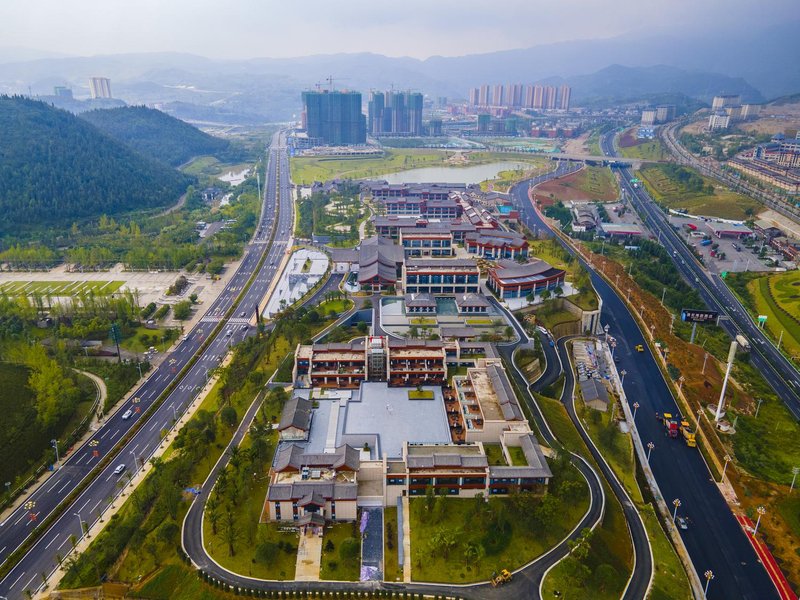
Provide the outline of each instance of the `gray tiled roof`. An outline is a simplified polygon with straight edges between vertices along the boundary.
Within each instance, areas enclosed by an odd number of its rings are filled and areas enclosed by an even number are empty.
[[[476,306],[481,307],[488,307],[490,303],[482,294],[469,293],[467,294],[456,294],[455,301],[456,305],[460,307],[472,307]]]
[[[312,404],[310,400],[295,396],[288,400],[285,404],[282,411],[278,428],[279,432],[290,427],[294,427],[301,430],[308,431],[310,425]]]
[[[467,468],[485,468],[489,465],[486,455],[465,455],[443,452],[433,452],[428,455],[409,455],[407,458],[407,464],[409,469],[428,469],[440,467]]]
[[[422,294],[406,294],[404,298],[404,303],[406,308],[419,306],[430,307],[436,307],[436,301],[432,294],[420,293]]]
[[[353,500],[357,499],[358,487],[356,483],[349,483],[325,481],[304,481],[295,483],[275,484],[269,487],[267,499],[271,501],[278,501],[299,500],[310,494],[314,494],[326,500]]]
[[[306,453],[302,447],[296,444],[288,444],[279,450],[275,462],[275,471],[293,470],[298,471],[305,467],[325,467],[335,469],[341,469],[346,468],[353,471],[359,470],[360,464],[359,451],[347,445],[340,446],[332,453]]]
[[[441,329],[441,334],[442,338],[458,338],[462,339],[467,338],[474,338],[479,336],[479,331],[475,328],[466,326],[462,327],[457,326],[449,327],[442,326]]]
[[[486,366],[486,370],[493,389],[497,396],[499,404],[505,420],[524,420],[524,417],[514,392],[503,368],[497,364],[493,363]]]

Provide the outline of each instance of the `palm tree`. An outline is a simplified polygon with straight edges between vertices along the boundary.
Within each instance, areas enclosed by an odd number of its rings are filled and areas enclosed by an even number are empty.
[[[463,552],[466,567],[471,562],[479,565],[481,559],[485,556],[485,548],[479,543],[470,541],[465,544]]]
[[[563,295],[563,288],[560,286],[556,286],[553,290],[556,296],[557,297],[561,297],[559,296]]]

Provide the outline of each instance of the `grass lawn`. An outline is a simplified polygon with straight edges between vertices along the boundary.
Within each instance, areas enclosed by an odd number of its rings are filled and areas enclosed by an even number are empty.
[[[492,321],[490,318],[482,317],[475,318],[468,318],[464,320],[467,325],[490,326],[494,323]]]
[[[394,507],[388,507],[384,509],[384,580],[392,582],[402,579],[402,572],[398,563],[398,530],[397,509],[395,505]]]
[[[743,220],[748,218],[748,211],[758,211],[762,205],[748,197],[731,191],[714,180],[701,176],[691,169],[684,169],[702,178],[706,186],[711,185],[715,189],[714,194],[689,192],[679,181],[670,176],[665,169],[665,165],[655,165],[651,164],[643,167],[637,174],[643,181],[647,189],[656,201],[670,208],[679,209],[686,209],[691,214]]]
[[[331,313],[341,314],[349,310],[353,307],[353,301],[348,298],[343,299],[339,299],[323,302],[316,306],[316,310],[323,314],[327,315]]]
[[[507,466],[507,462],[503,453],[501,445],[498,443],[484,443],[484,449],[490,466]]]
[[[0,383],[3,393],[0,393],[0,450],[4,458],[0,463],[0,482],[10,481],[12,490],[46,460],[50,461],[55,459],[54,453],[51,449],[50,440],[54,438],[61,440],[61,453],[64,453],[64,438],[73,431],[88,412],[94,402],[96,391],[91,381],[82,375],[78,375],[78,383],[81,393],[81,400],[75,408],[72,414],[65,415],[52,429],[44,429],[36,418],[35,398],[32,391],[28,386],[29,370],[23,366],[0,362]]]
[[[588,200],[613,201],[618,198],[619,192],[616,181],[610,169],[602,167],[589,166],[582,169],[576,173],[561,177],[538,186],[536,192],[540,196],[551,196],[558,200],[566,201],[571,200]]]
[[[231,171],[237,173],[253,166],[253,163],[231,164],[223,163],[213,156],[201,156],[190,161],[187,165],[183,166],[181,170],[186,173],[197,176],[204,176],[215,177]]]
[[[320,579],[324,580],[345,581],[358,581],[360,576],[360,558],[352,559],[342,559],[339,554],[340,547],[343,541],[351,537],[361,543],[356,521],[351,523],[337,523],[325,527],[323,538],[323,549],[321,561]],[[326,552],[325,547],[329,540],[333,542],[333,550]]]
[[[411,524],[411,543],[412,577],[416,581],[467,583],[487,580],[493,571],[505,568],[512,570],[526,563],[545,552],[566,535],[585,512],[588,507],[588,494],[586,488],[580,500],[564,507],[557,516],[558,522],[552,522],[547,530],[526,531],[520,523],[512,520],[511,531],[498,542],[496,554],[487,553],[479,562],[465,559],[463,549],[467,542],[479,543],[483,534],[472,520],[475,503],[474,499],[444,498],[444,514],[438,518],[434,518],[425,511],[425,498],[412,498],[410,502]],[[442,529],[453,533],[456,542],[448,557],[440,551],[431,552],[429,542]],[[495,539],[499,534],[495,530],[485,533]],[[508,499],[498,499],[501,507]]]
[[[291,178],[294,183],[301,185],[307,185],[315,181],[324,181],[335,178],[343,178],[358,179],[374,177],[403,170],[443,164],[449,153],[435,150],[421,149],[386,149],[386,154],[380,158],[371,157],[347,159],[332,157],[294,157],[290,159]]]
[[[423,317],[416,317],[410,319],[411,325],[419,325],[423,326],[432,325],[436,325],[437,323],[436,319],[432,319]]]
[[[537,322],[547,329],[552,331],[554,327],[563,323],[578,321],[575,315],[566,310],[556,310],[540,309],[536,311]]]
[[[33,295],[37,294],[42,296],[69,297],[81,294],[109,295],[120,289],[126,283],[123,281],[85,281],[16,281],[0,284],[0,294],[6,294],[10,296]]]
[[[550,168],[550,162],[542,158],[535,162],[531,162],[530,166],[524,169],[510,170],[504,170],[499,172],[495,178],[481,182],[480,185],[482,190],[487,191],[491,188],[493,191],[505,193],[517,182],[547,172]]]
[[[511,446],[507,448],[508,452],[511,459],[512,466],[528,466],[527,460],[521,447]]]
[[[792,357],[800,356],[800,271],[795,271],[760,277],[749,282],[748,287],[755,304],[758,314],[768,315],[767,321],[765,326],[773,340],[777,341],[783,332],[781,343],[782,348]]]
[[[434,392],[431,390],[409,390],[408,393],[409,400],[432,400],[434,397]]]
[[[238,597],[214,588],[200,580],[193,569],[183,564],[170,564],[165,566],[151,578],[145,580],[144,584],[139,587],[128,592],[128,596],[134,598],[144,598],[150,600],[232,600]]]
[[[167,328],[162,327],[154,329],[143,327],[137,327],[133,334],[123,339],[120,343],[120,347],[129,351],[139,353],[143,353],[153,346],[157,348],[161,346],[163,337],[167,334]],[[146,335],[150,338],[147,342],[143,342],[140,338],[141,335]],[[109,338],[103,342],[109,346],[113,346],[113,341]]]
[[[633,134],[632,129],[623,133],[620,138],[619,145],[622,156],[629,158],[656,161],[664,160],[669,158],[669,154],[663,146],[659,139],[649,140],[638,140]]]

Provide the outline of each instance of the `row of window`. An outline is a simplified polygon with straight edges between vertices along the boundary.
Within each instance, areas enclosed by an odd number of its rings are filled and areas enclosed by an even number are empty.
[[[403,239],[403,246],[406,248],[451,248],[451,241],[448,239]]]
[[[464,274],[459,275],[449,274],[422,275],[406,274],[406,284],[451,284],[478,283],[479,275],[477,274],[464,275]]]
[[[405,291],[410,294],[420,293],[441,294],[477,293],[479,291],[479,287],[476,283],[471,285],[458,285],[446,287],[427,285],[420,286],[414,285],[406,286]]]

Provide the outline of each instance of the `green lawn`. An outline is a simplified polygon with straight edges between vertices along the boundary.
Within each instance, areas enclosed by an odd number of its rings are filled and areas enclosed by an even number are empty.
[[[502,568],[515,569],[547,551],[571,530],[588,508],[588,495],[585,486],[580,500],[564,505],[546,529],[526,530],[522,524],[509,515],[510,533],[500,533],[494,529],[481,528],[474,514],[476,505],[493,512],[508,512],[509,498],[491,498],[488,505],[481,500],[440,497],[444,504],[442,510],[435,508],[432,515],[426,511],[424,498],[412,498],[410,502],[412,578],[416,581],[465,583],[488,580],[492,572]],[[450,532],[455,542],[449,553],[431,549],[430,541],[442,531]],[[468,543],[483,544],[487,554],[480,560],[465,557],[464,549]]]
[[[417,325],[421,326],[432,325],[436,325],[437,323],[436,319],[427,318],[423,317],[415,317],[410,319],[411,325]]]
[[[91,281],[83,280],[81,281],[19,281],[7,282],[0,284],[0,294],[5,294],[10,296],[35,295],[59,297],[69,297],[83,294],[110,295],[121,288],[126,282],[113,280],[103,281]]]
[[[434,400],[434,392],[431,390],[408,390],[408,396],[409,400]]]
[[[550,161],[540,158],[535,162],[531,162],[530,166],[524,169],[510,170],[504,170],[499,172],[495,178],[484,181],[480,183],[481,189],[485,191],[489,190],[490,186],[493,191],[505,193],[516,183],[524,179],[534,177],[550,170],[551,166]]]
[[[670,156],[659,139],[653,140],[635,140],[639,143],[629,146],[623,146],[620,143],[620,151],[623,157],[637,159],[653,161],[667,160]]]
[[[153,346],[161,350],[163,337],[167,335],[168,329],[163,327],[152,329],[145,327],[137,327],[131,335],[123,339],[120,343],[121,348],[138,353],[143,353]],[[113,342],[109,337],[104,343],[113,347]],[[142,335],[147,335],[149,338],[145,343],[141,338]]]
[[[320,579],[338,581],[358,581],[360,576],[360,556],[353,560],[343,559],[340,555],[340,550],[342,543],[345,539],[352,538],[360,542],[357,522],[351,523],[337,523],[325,527],[323,538],[323,548],[320,573]],[[324,550],[329,540],[333,542],[333,549],[329,551]]]
[[[776,343],[782,333],[781,347],[791,356],[800,358],[800,271],[793,271],[778,274],[760,277],[748,283],[748,288],[754,301],[758,314],[767,315],[766,329]]]
[[[237,173],[249,168],[254,167],[252,163],[231,164],[222,162],[214,156],[201,156],[195,158],[180,169],[184,172],[196,176],[201,176],[216,177],[232,171]]]
[[[507,448],[511,461],[512,466],[528,466],[527,460],[521,447],[511,446]]]
[[[466,318],[464,322],[468,325],[477,326],[491,326],[493,323],[491,319],[484,317],[477,317],[475,318]]]
[[[507,462],[502,450],[502,446],[498,443],[484,443],[484,450],[487,456],[487,459],[490,466],[507,466]]]
[[[316,306],[316,310],[325,315],[335,313],[338,315],[348,311],[353,307],[353,301],[347,297],[343,299],[336,299],[323,302]]]
[[[384,508],[384,580],[391,582],[402,580],[403,574],[398,563],[398,529],[397,508],[394,506]]]
[[[704,186],[714,186],[714,194],[703,192],[698,193],[688,191],[682,183],[668,174],[668,165],[659,165],[651,164],[643,167],[637,174],[643,181],[648,191],[656,201],[670,208],[687,210],[690,214],[712,216],[721,218],[745,220],[753,211],[757,212],[761,208],[761,204],[751,198],[731,191],[712,179],[701,176],[691,169],[683,168],[687,172],[703,178]]]

